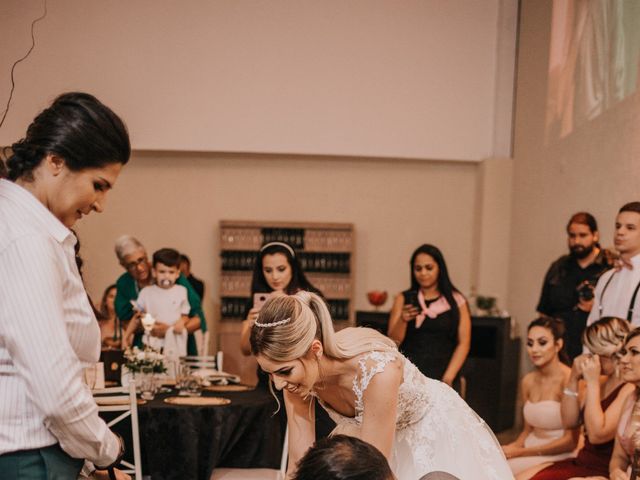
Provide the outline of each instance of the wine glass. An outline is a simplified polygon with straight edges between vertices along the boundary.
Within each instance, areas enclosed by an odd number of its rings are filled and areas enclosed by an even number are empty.
[[[156,321],[154,317],[152,317],[149,313],[145,313],[141,318],[141,322],[145,332],[145,343],[149,345],[149,337],[154,326]]]

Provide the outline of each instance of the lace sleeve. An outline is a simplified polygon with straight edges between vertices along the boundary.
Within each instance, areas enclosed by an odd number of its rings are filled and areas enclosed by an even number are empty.
[[[387,364],[398,359],[397,353],[393,352],[381,352],[375,351],[365,355],[358,360],[359,370],[359,374],[353,379],[353,389],[355,396],[355,418],[358,423],[361,424],[364,411],[364,406],[363,399],[364,393],[373,377],[377,374],[383,372]]]

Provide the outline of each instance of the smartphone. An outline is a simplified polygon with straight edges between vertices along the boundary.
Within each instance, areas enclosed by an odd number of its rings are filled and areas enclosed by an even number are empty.
[[[268,293],[255,293],[253,296],[253,308],[260,310],[266,301],[270,298],[270,294]]]
[[[419,310],[421,310],[418,299],[418,295],[417,291],[416,291],[410,290],[412,291],[403,292],[404,302],[405,305],[411,305],[418,309]]]

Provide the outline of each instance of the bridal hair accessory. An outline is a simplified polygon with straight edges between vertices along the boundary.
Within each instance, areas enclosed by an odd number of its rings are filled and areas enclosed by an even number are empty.
[[[279,246],[283,247],[288,250],[292,257],[295,257],[295,253],[292,247],[289,245],[283,242],[273,241],[275,242],[270,242],[264,245],[260,248],[260,252],[264,251],[267,248],[273,246]]]
[[[273,327],[285,324],[291,321],[291,317],[289,317],[282,320],[269,323],[259,323],[257,319],[254,323],[254,326],[261,328]]]

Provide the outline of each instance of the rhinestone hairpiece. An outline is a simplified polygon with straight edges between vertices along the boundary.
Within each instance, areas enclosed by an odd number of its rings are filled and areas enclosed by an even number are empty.
[[[260,323],[256,320],[254,323],[254,325],[260,328],[274,327],[277,326],[285,324],[291,321],[290,317],[282,320],[269,323]]]

